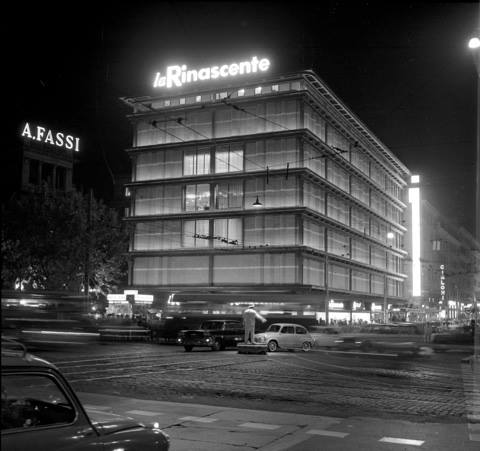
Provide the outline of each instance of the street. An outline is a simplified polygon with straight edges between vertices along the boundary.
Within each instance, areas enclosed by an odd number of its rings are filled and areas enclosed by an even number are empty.
[[[226,444],[237,449],[284,449],[299,450],[318,449],[318,441],[321,435],[322,449],[337,449],[338,440],[342,440],[342,449],[411,449],[421,446],[425,449],[476,449],[480,435],[480,399],[478,393],[479,382],[470,365],[460,362],[465,355],[457,352],[436,353],[422,357],[389,357],[372,354],[328,352],[318,349],[308,353],[296,352],[281,352],[264,355],[242,355],[233,350],[218,352],[200,349],[186,354],[181,347],[148,343],[124,343],[120,344],[98,344],[77,348],[74,353],[67,351],[42,351],[36,353],[56,364],[90,408],[125,414],[150,422],[159,421],[173,439],[172,449],[192,449],[191,441],[195,440],[195,449],[203,449],[196,441],[204,442],[207,450],[216,442],[221,450],[229,449]]]

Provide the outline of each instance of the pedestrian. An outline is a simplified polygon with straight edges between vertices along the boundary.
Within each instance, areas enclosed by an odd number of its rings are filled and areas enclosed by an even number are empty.
[[[266,319],[255,310],[255,304],[250,304],[247,309],[243,313],[243,317],[245,332],[244,342],[252,344],[254,343],[255,327],[255,320],[258,319],[265,323]]]

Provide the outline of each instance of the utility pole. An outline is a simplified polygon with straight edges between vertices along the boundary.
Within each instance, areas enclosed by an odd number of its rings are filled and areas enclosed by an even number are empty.
[[[329,261],[328,254],[325,254],[325,275],[324,279],[325,283],[325,322],[328,327],[329,324],[329,283],[328,279],[329,269]]]

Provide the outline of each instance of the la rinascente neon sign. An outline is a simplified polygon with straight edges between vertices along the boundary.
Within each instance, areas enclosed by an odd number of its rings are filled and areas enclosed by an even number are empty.
[[[80,138],[60,132],[55,133],[51,130],[41,126],[30,127],[28,121],[23,128],[21,136],[32,140],[46,143],[57,147],[61,147],[70,150],[79,151],[79,146]]]
[[[153,85],[154,88],[163,87],[167,88],[180,87],[185,84],[200,81],[237,76],[241,75],[267,71],[270,66],[270,61],[266,58],[259,59],[255,56],[248,61],[244,61],[237,63],[218,65],[196,69],[189,69],[186,64],[180,65],[167,66],[165,73],[166,75],[162,76],[161,72],[157,72],[155,78]]]

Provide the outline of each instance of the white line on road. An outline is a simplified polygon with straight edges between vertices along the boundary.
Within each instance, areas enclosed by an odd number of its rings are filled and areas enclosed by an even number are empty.
[[[274,430],[280,428],[280,426],[278,425],[269,424],[261,423],[248,422],[246,423],[240,424],[239,427],[244,427],[257,429]]]
[[[425,442],[421,440],[417,440],[398,438],[388,437],[384,437],[378,441],[383,442],[398,444],[406,445],[419,446],[420,446]]]
[[[88,404],[84,404],[83,407],[87,410],[108,410],[112,408],[108,406],[106,406],[92,405]]]
[[[308,434],[318,435],[334,437],[343,438],[349,435],[349,433],[339,432],[338,431],[320,430],[313,429],[306,432]]]
[[[179,420],[184,421],[191,421],[205,423],[211,423],[217,421],[218,421],[218,419],[212,418],[199,417],[191,416],[187,416],[185,417],[179,418]]]
[[[163,415],[163,413],[157,412],[146,411],[140,410],[133,410],[125,412],[126,414],[137,415],[150,416]]]

